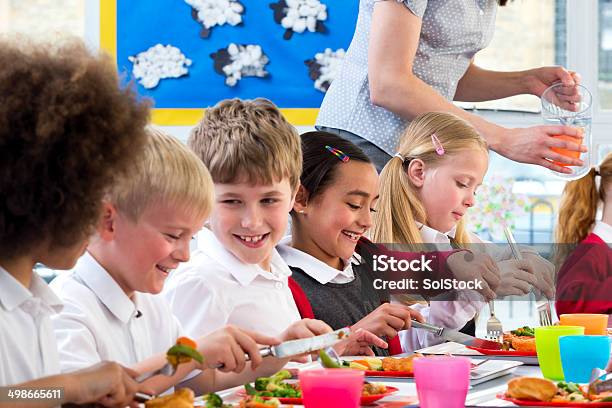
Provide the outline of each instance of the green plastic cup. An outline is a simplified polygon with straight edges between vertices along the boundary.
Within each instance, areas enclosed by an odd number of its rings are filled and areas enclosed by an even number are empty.
[[[585,328],[581,326],[544,326],[535,328],[535,338],[538,360],[543,376],[548,379],[558,381],[563,381],[564,377],[560,354],[559,337],[569,335],[584,335]]]

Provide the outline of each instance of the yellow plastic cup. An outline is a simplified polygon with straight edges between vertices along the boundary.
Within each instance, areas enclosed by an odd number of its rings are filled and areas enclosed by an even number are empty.
[[[546,378],[557,381],[563,381],[564,377],[560,354],[559,337],[569,335],[584,335],[585,328],[582,326],[563,326],[544,326],[535,328],[535,338],[538,361],[543,375]]]
[[[576,314],[564,314],[560,315],[560,324],[568,326],[584,326],[586,335],[607,335],[608,315],[606,314],[594,314],[578,313]]]

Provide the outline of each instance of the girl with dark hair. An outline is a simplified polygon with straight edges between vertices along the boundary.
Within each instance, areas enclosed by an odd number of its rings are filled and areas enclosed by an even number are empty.
[[[393,354],[427,346],[430,338],[420,331],[410,331],[408,335],[411,339],[403,351],[396,339],[399,331],[409,329],[411,319],[423,320],[421,314],[413,308],[405,305],[390,303],[388,293],[374,289],[373,281],[375,277],[367,263],[358,254],[369,242],[363,237],[372,225],[372,216],[378,197],[378,178],[375,167],[367,156],[351,142],[327,132],[309,132],[302,135],[303,170],[292,213],[292,235],[281,242],[277,249],[292,270],[291,288],[302,317],[321,319],[334,328],[348,326],[362,328],[391,340],[389,352]],[[430,274],[443,274],[446,265],[459,275],[460,267],[454,261],[454,252],[437,252],[439,262]],[[386,350],[376,349],[377,354],[388,354]],[[476,268],[475,262],[469,265],[470,270]]]

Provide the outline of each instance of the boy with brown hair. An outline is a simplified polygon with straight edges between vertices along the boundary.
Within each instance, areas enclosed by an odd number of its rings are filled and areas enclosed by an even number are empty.
[[[301,141],[295,128],[287,122],[274,104],[266,99],[245,100],[233,99],[223,101],[207,111],[204,117],[191,133],[188,144],[209,169],[214,182],[215,202],[208,226],[198,234],[197,248],[191,260],[179,268],[168,280],[164,292],[174,312],[190,335],[201,335],[228,324],[284,338],[287,327],[301,319],[288,285],[290,270],[275,248],[287,229],[289,212],[292,208],[302,169]],[[366,331],[339,347],[350,347],[353,353],[367,352],[369,342],[386,347],[386,342]],[[303,319],[304,328],[311,331],[320,321]]]

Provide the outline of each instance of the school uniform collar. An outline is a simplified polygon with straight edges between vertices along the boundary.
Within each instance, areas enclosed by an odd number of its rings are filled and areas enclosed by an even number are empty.
[[[276,249],[273,249],[271,260],[271,271],[266,271],[256,264],[247,264],[243,262],[226,249],[211,230],[204,228],[198,233],[197,244],[198,248],[226,268],[233,277],[243,286],[248,286],[259,276],[265,279],[281,281],[286,279],[291,275],[291,271]]]
[[[330,282],[340,275],[350,279],[354,278],[354,274],[352,264],[349,260],[344,261],[344,268],[342,271],[332,267],[309,254],[295,248],[291,246],[292,239],[290,235],[282,239],[277,247],[281,256],[289,266],[298,268],[308,275],[322,284],[326,284]]]
[[[89,252],[85,252],[85,254],[79,259],[75,268],[74,272],[108,309],[114,315],[123,323],[128,323],[131,318],[135,317],[138,312],[136,305],[138,293],[134,293],[134,300],[130,299],[127,295],[115,280],[93,256]]]
[[[592,233],[593,233],[599,236],[604,242],[608,243],[612,243],[612,226],[602,221],[597,221],[593,229]]]
[[[45,281],[34,271],[31,278],[30,289],[26,288],[16,279],[4,269],[0,266],[0,304],[5,310],[10,312],[20,306],[25,302],[31,299],[37,299],[36,302],[40,302],[43,308],[47,309],[51,313],[59,313],[63,307],[62,301],[57,296],[49,287]]]
[[[456,225],[450,231],[443,233],[419,222],[416,222],[417,226],[419,229],[424,243],[441,244],[450,244],[451,240],[455,238],[456,232]]]

